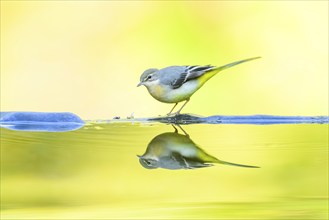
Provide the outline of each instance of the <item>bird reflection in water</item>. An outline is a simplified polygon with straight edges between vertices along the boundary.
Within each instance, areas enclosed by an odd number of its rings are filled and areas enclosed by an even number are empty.
[[[175,131],[163,133],[154,137],[150,143],[149,143],[145,153],[141,156],[138,156],[140,164],[145,168],[149,169],[153,169],[160,168],[173,170],[182,169],[193,169],[213,166],[213,164],[220,164],[236,166],[248,168],[260,168],[256,166],[238,164],[224,161],[220,160],[213,156],[208,154],[204,150],[200,148],[192,141],[187,133],[178,125],[177,126],[181,129],[184,134],[179,134],[177,128],[173,125]]]

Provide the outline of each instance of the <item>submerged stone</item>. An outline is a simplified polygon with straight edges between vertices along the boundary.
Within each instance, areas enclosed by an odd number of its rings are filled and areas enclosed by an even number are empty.
[[[79,129],[85,124],[83,120],[78,116],[72,113],[66,112],[1,112],[0,119],[0,126],[9,129],[13,130],[32,131],[58,132],[70,131]]]

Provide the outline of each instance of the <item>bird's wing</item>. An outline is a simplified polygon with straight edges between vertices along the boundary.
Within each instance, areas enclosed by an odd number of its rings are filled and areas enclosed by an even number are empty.
[[[217,67],[209,65],[202,66],[198,65],[194,66],[173,66],[162,69],[158,72],[160,75],[160,80],[164,85],[168,85],[172,87],[174,89],[180,88],[183,84],[190,80],[198,78],[202,76],[206,73],[213,71],[211,70],[216,70],[216,72],[222,71],[223,70],[234,66],[245,62],[260,58],[261,57],[252,57],[254,58],[250,58],[230,63],[223,66]]]
[[[192,79],[198,78],[207,72],[212,70],[216,67],[208,65],[207,65],[205,66],[173,66],[165,68],[161,70],[161,82],[167,85],[169,85],[174,89],[176,89],[180,87],[186,82]]]
[[[216,67],[208,65],[207,65],[205,66],[186,66],[184,72],[181,73],[179,78],[173,82],[172,87],[175,89],[180,87],[186,82],[190,80],[195,79],[201,76],[207,72],[212,70]]]

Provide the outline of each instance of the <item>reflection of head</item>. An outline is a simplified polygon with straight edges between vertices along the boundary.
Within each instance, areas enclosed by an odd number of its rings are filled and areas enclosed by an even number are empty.
[[[137,157],[139,157],[139,161],[141,165],[145,168],[150,169],[154,169],[158,168],[158,164],[156,160],[151,159],[147,159],[140,156]]]

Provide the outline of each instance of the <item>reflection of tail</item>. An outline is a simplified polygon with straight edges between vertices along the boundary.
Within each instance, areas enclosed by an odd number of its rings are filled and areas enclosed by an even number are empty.
[[[243,167],[248,168],[261,168],[257,166],[247,165],[240,164],[228,162],[220,160],[217,158],[211,155],[210,155],[202,150],[203,154],[201,157],[203,158],[204,162],[208,164],[210,163],[214,163],[227,165]]]
[[[257,166],[247,165],[239,164],[227,162],[225,161],[217,160],[216,163],[227,165],[236,166],[248,168],[261,168]]]

